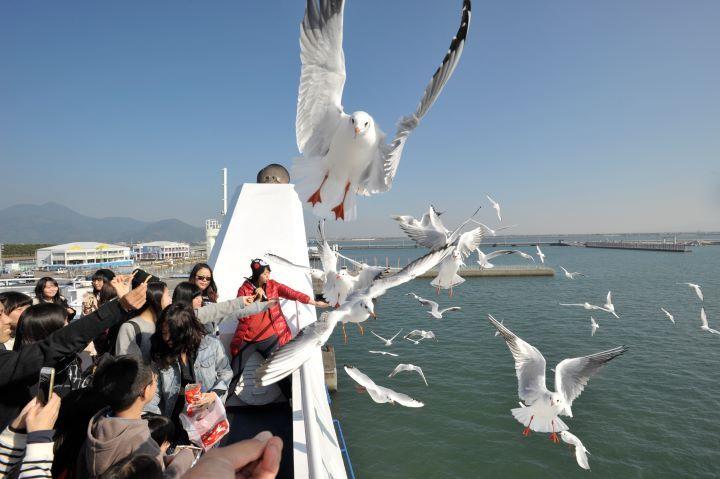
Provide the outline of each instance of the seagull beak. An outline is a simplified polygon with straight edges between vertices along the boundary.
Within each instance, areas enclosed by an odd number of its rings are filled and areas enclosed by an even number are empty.
[[[369,315],[373,317],[373,319],[376,319],[376,314],[373,312],[369,312]]]
[[[357,127],[355,127],[354,130],[355,134],[354,137],[355,139],[360,132],[360,129]]]

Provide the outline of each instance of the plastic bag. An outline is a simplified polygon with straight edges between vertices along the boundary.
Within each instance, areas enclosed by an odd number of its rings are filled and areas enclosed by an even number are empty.
[[[208,405],[199,407],[195,406],[204,395],[199,384],[191,384],[186,386],[185,394],[186,400],[186,408],[180,415],[180,420],[189,437],[190,441],[200,447],[206,452],[221,440],[229,431],[229,423],[227,419],[226,412],[221,400],[217,396],[214,402]]]

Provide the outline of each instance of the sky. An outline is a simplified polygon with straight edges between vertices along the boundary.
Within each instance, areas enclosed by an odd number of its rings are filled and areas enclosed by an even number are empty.
[[[504,222],[516,225],[517,234],[720,230],[720,13],[720,1],[619,0],[474,1],[469,37],[460,64],[433,108],[409,139],[391,192],[360,200],[357,222],[328,225],[330,235],[366,236],[399,234],[390,214],[422,214],[430,203],[447,212],[447,225],[458,222],[483,205],[479,218],[496,225],[486,194],[502,202]],[[294,127],[300,67],[298,33],[306,2],[300,0],[267,2],[212,1],[30,2],[0,2],[0,208],[20,203],[58,202],[89,216],[129,216],[147,221],[174,217],[198,226],[218,214],[221,205],[220,168],[229,167],[229,191],[253,180],[258,170],[272,161],[289,166],[297,151]],[[459,24],[461,0],[347,0],[344,41],[347,75],[343,103],[346,111],[367,110],[388,135],[400,117],[413,111]]]

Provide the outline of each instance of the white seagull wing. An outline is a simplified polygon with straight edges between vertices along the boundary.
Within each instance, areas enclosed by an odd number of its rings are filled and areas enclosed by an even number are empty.
[[[324,276],[324,272],[313,268],[301,265],[298,265],[278,255],[271,253],[266,253],[266,257],[270,262],[274,262],[280,264],[296,269],[300,270],[314,277],[322,278]]]
[[[471,0],[463,0],[460,25],[441,64],[433,75],[414,113],[403,117],[399,120],[394,138],[388,145],[381,142],[375,158],[364,172],[359,189],[360,194],[367,195],[390,190],[400,161],[406,140],[434,103],[451,76],[459,61],[462,54],[471,18]]]
[[[369,332],[384,342],[388,341],[387,340],[387,339],[379,335],[373,331],[372,330]]]
[[[700,316],[701,322],[703,327],[707,328],[709,327],[708,320],[704,307],[702,307],[701,310]]]
[[[302,65],[299,88],[296,121],[296,140],[299,151],[306,156],[324,156],[329,148],[332,136],[343,114],[342,95],[346,76],[344,54],[342,49],[344,0],[318,0],[307,0],[305,15],[302,22],[300,31],[301,61]]]
[[[545,376],[546,362],[540,351],[517,336],[511,331],[489,315],[488,319],[502,335],[512,354],[515,361],[515,367],[518,380],[518,395],[527,405],[531,405],[538,399],[548,393]]]
[[[328,274],[337,272],[337,253],[331,249],[326,239],[324,228],[325,220],[321,219],[318,223],[318,251],[325,273]]]

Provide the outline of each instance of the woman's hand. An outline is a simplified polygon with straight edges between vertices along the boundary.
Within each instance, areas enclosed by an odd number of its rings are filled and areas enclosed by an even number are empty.
[[[330,305],[327,303],[323,301],[319,301],[311,300],[310,304],[316,307],[321,308],[328,308]]]
[[[28,433],[36,431],[49,430],[53,429],[58,416],[61,402],[60,397],[53,392],[47,404],[43,405],[34,400],[35,402],[29,409],[25,418],[26,428]]]
[[[245,306],[252,304],[255,300],[255,296],[242,296],[244,305],[247,305]]]
[[[197,408],[201,408],[210,405],[214,403],[218,396],[215,392],[210,392],[208,393],[204,393],[201,397],[196,403],[192,404],[193,409]]]

